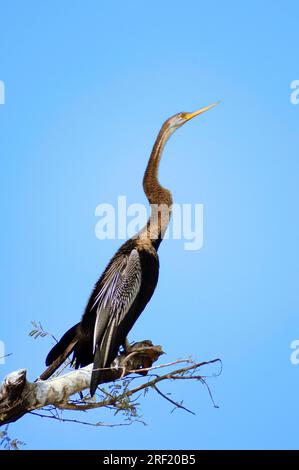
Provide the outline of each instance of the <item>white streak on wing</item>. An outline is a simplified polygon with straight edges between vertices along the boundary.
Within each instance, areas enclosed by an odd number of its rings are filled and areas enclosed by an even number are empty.
[[[105,356],[105,360],[107,359],[113,331],[120,323],[123,319],[133,303],[139,291],[141,284],[141,265],[138,251],[133,248],[129,256],[125,255],[116,260],[109,268],[104,278],[104,284],[96,297],[92,309],[98,302],[97,315],[94,332],[94,352],[101,336],[103,336],[105,330],[109,330],[109,334]]]
[[[104,359],[104,364],[106,363],[108,356],[110,348],[112,338],[115,326],[116,320],[117,320],[116,317],[113,317],[108,327],[109,328],[108,339],[107,339],[105,352]]]

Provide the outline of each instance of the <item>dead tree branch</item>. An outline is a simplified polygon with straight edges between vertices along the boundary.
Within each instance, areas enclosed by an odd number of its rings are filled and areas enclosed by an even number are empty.
[[[111,368],[105,369],[102,383],[114,382],[119,381],[120,385],[115,385],[115,390],[109,393],[105,390],[99,389],[101,394],[98,401],[91,400],[88,394],[80,400],[75,400],[71,398],[75,393],[80,393],[89,388],[92,369],[92,364],[83,368],[55,377],[49,378],[61,364],[61,360],[49,368],[34,382],[27,381],[25,368],[8,375],[0,387],[0,426],[17,420],[27,413],[37,414],[42,417],[47,417],[69,422],[79,422],[96,426],[108,425],[100,422],[91,423],[61,418],[57,413],[57,410],[65,410],[86,411],[92,409],[105,408],[112,409],[116,412],[130,410],[136,418],[134,402],[141,392],[145,392],[151,388],[177,408],[181,408],[192,413],[183,405],[169,398],[156,387],[158,383],[166,380],[189,379],[204,381],[203,376],[198,375],[199,368],[209,364],[219,362],[219,359],[197,363],[190,359],[177,361],[157,366],[152,365],[163,353],[161,346],[154,346],[149,340],[133,344],[129,352],[121,354],[114,362]],[[149,374],[149,380],[133,388],[129,388],[135,378]],[[163,368],[172,369],[161,375],[156,374],[157,369]],[[34,410],[43,409],[50,413],[49,415],[34,413]],[[184,363],[184,367],[173,370],[173,366]]]

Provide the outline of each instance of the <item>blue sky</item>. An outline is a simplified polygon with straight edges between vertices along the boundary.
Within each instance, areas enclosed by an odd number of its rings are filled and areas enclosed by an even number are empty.
[[[0,338],[12,354],[0,368],[1,376],[17,368],[27,368],[31,380],[43,370],[45,356],[51,344],[47,339],[33,341],[28,335],[31,320],[40,320],[44,327],[58,336],[79,319],[92,286],[121,242],[95,238],[95,207],[102,202],[116,203],[118,195],[126,195],[129,203],[146,201],[141,186],[142,175],[156,134],[165,118],[179,111],[190,111],[221,99],[221,105],[177,131],[167,146],[161,168],[161,182],[173,192],[174,201],[204,204],[204,247],[198,251],[185,251],[180,240],[163,241],[160,251],[160,281],[155,295],[129,336],[131,340],[150,338],[165,349],[167,361],[191,355],[198,360],[223,358],[223,375],[209,382],[219,409],[213,408],[205,388],[196,384],[172,384],[161,386],[197,413],[195,417],[179,410],[171,414],[171,406],[151,392],[141,406],[146,426],[139,424],[126,428],[90,428],[26,416],[10,428],[10,434],[26,442],[26,449],[200,448],[211,449],[246,448],[298,448],[298,389],[299,367],[290,363],[290,342],[299,338],[298,263],[298,138],[299,106],[290,104],[290,83],[298,78],[298,1],[212,2],[193,1],[111,2],[52,1],[47,4],[30,1],[1,2],[0,55],[0,78],[5,84],[6,103],[0,107],[2,281],[1,286],[2,316]],[[90,412],[90,420],[109,420],[109,416]]]

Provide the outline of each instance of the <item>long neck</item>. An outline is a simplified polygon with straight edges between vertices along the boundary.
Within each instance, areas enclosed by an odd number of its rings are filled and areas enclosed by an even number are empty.
[[[160,131],[153,147],[143,179],[143,188],[151,207],[151,215],[144,229],[140,232],[139,237],[142,239],[150,240],[157,249],[164,235],[170,220],[172,203],[172,197],[171,192],[160,184],[158,178],[158,173],[161,157],[166,143],[173,131],[171,131],[169,127],[164,124]]]

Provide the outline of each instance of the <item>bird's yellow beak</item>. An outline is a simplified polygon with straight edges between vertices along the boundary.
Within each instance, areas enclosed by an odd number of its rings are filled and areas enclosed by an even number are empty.
[[[184,117],[186,120],[187,121],[188,121],[193,118],[209,110],[219,104],[219,102],[217,102],[213,104],[206,107],[200,109],[192,113],[186,113]]]

